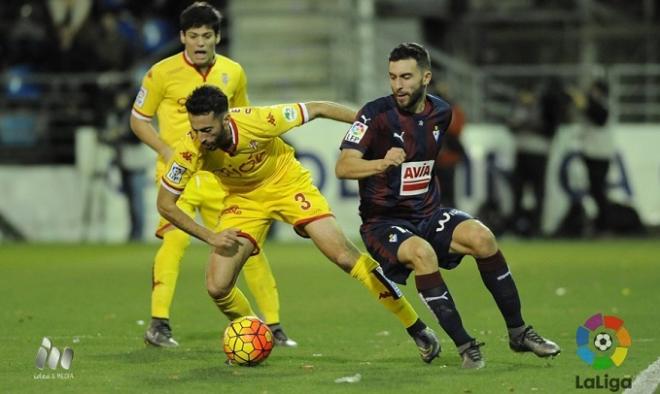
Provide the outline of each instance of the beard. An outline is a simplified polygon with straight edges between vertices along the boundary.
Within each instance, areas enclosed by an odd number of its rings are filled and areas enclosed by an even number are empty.
[[[426,87],[420,84],[420,87],[411,92],[407,103],[401,103],[395,98],[396,106],[401,110],[408,112],[415,112],[416,107],[425,96],[425,91]]]

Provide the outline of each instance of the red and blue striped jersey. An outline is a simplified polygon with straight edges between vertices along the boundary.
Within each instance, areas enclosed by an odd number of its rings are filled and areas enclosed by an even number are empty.
[[[397,147],[403,148],[406,154],[406,161],[400,167],[391,167],[385,172],[364,178],[359,180],[360,212],[363,221],[377,217],[391,217],[411,219],[428,217],[440,204],[440,190],[434,172],[436,158],[441,147],[442,140],[451,120],[451,107],[445,100],[427,94],[424,111],[417,114],[409,113],[398,109],[392,96],[383,97],[368,103],[360,110],[355,121],[347,133],[341,145],[340,149],[356,149],[363,153],[363,159],[368,160],[383,159],[390,148]]]

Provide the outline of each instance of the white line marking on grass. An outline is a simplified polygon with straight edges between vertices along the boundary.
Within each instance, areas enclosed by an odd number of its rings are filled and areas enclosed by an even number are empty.
[[[658,359],[638,375],[634,380],[630,389],[626,389],[623,393],[630,394],[640,394],[653,393],[660,383],[660,356]]]

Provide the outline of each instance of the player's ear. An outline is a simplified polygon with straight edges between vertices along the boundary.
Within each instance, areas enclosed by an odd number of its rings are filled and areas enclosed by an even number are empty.
[[[217,34],[216,33],[216,37],[215,44],[218,45],[220,43],[221,39],[221,33],[219,30]]]
[[[182,30],[180,30],[180,38],[181,44],[185,45],[185,32]]]
[[[423,74],[422,84],[425,86],[428,86],[432,78],[432,74],[430,70],[425,70]]]

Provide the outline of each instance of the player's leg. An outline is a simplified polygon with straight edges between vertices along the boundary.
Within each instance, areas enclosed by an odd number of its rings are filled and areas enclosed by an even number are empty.
[[[420,297],[437,319],[442,328],[450,337],[458,349],[463,361],[461,367],[471,369],[479,369],[485,365],[479,349],[480,344],[472,337],[466,331],[452,296],[439,270],[437,257],[431,245],[425,240],[418,236],[412,236],[401,243],[397,253],[398,261],[412,267],[415,272],[415,283]]]
[[[509,334],[511,348],[516,351],[531,351],[542,357],[557,355],[561,349],[553,342],[545,339],[538,335],[530,326],[526,326],[522,317],[520,297],[516,285],[509,268],[492,232],[482,223],[473,219],[462,222],[456,226],[452,234],[450,253],[468,254],[475,257],[480,274],[485,285],[492,295],[505,321]]]
[[[394,283],[385,277],[378,263],[366,253],[361,253],[352,242],[348,240],[332,216],[328,216],[306,223],[304,230],[323,254],[354,278],[360,281],[377,300],[382,305],[397,317],[416,343],[425,362],[431,362],[440,352],[439,342],[432,331],[421,321],[413,308]]]
[[[219,309],[230,321],[242,316],[255,315],[246,297],[235,284],[241,269],[243,265],[255,248],[255,246],[252,241],[246,238],[241,238],[239,247],[233,255],[226,255],[221,253],[216,249],[212,251],[206,271],[206,286],[208,294]]]
[[[175,347],[179,344],[173,337],[170,325],[170,311],[175,291],[182,258],[184,253],[190,242],[190,235],[178,229],[165,220],[161,218],[156,235],[162,239],[161,245],[155,256],[152,273],[151,322],[149,327],[145,334],[145,342],[158,347]],[[185,191],[176,203],[180,208],[190,216],[194,217],[195,207],[188,193]]]
[[[296,342],[289,338],[282,327],[279,312],[280,306],[277,285],[266,255],[262,250],[259,254],[249,257],[242,270],[245,281],[256,302],[264,321],[272,329],[276,345],[292,347],[298,346]],[[223,200],[226,193],[219,185],[212,173],[202,172],[201,188],[203,196],[200,214],[206,226],[210,228],[216,228],[220,214],[223,209]],[[264,239],[256,240],[261,247],[264,243]]]

